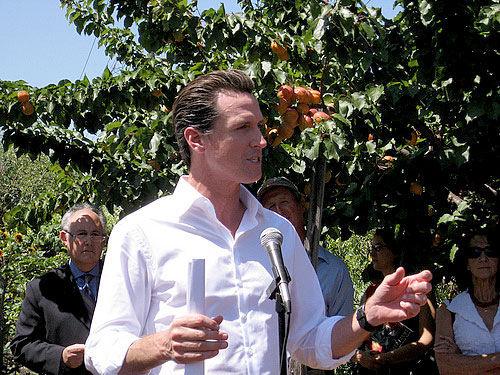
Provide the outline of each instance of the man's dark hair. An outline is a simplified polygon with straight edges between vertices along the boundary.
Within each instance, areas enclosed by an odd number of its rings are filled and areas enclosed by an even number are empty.
[[[88,203],[84,202],[85,203],[80,203],[76,204],[69,209],[63,216],[61,222],[61,229],[68,232],[71,220],[71,216],[76,212],[84,209],[92,211],[97,214],[100,220],[105,235],[107,228],[107,221],[105,216],[101,210],[94,206]]]
[[[238,70],[219,70],[198,77],[186,85],[180,92],[173,105],[173,122],[176,138],[182,158],[189,169],[191,165],[191,158],[189,146],[184,136],[185,128],[192,127],[204,134],[210,134],[219,115],[217,108],[217,104],[218,94],[223,91],[232,92],[243,92],[252,94],[254,88],[254,84],[250,77],[242,71]]]

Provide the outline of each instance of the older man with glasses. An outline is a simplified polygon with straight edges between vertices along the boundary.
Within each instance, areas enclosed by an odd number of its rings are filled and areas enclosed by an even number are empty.
[[[69,262],[57,269],[52,270],[28,283],[26,287],[26,294],[16,326],[16,335],[12,341],[11,348],[17,362],[38,373],[49,374],[89,374],[83,363],[85,343],[88,335],[96,301],[102,266],[101,257],[106,237],[106,218],[99,209],[85,203],[74,206],[68,210],[62,218],[60,238],[67,250],[70,258]]]

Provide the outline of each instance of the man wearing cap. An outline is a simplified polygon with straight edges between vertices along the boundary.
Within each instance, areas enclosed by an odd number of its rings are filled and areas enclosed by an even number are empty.
[[[100,259],[106,238],[106,219],[100,210],[88,204],[84,203],[71,207],[62,218],[61,225],[60,239],[68,251],[70,261],[62,267],[52,270],[28,283],[26,287],[25,297],[16,326],[16,333],[11,344],[14,359],[31,370],[43,374],[69,374],[82,375],[89,374],[84,365],[85,342],[88,336],[100,278],[102,266]]]
[[[353,300],[354,292],[352,283],[347,266],[340,258],[329,252],[323,247],[319,245],[318,254],[318,260],[317,273],[325,303],[326,315],[331,316],[341,315],[346,316],[352,314],[353,310]],[[295,228],[303,244],[306,237],[304,221],[305,203],[304,199],[300,194],[295,184],[285,177],[274,177],[266,180],[257,191],[257,197],[264,207],[275,212],[289,220]],[[334,370],[326,370],[324,374],[334,374]]]
[[[347,266],[341,259],[326,250],[324,247],[320,246],[318,253],[318,261],[317,274],[325,301],[326,315],[331,316],[341,315],[345,316],[350,315],[353,311],[353,298],[354,292],[352,283]],[[296,186],[290,180],[285,177],[275,177],[267,180],[259,189],[257,193],[257,197],[264,207],[277,213],[289,220],[295,228],[302,242],[305,242],[306,234],[304,220],[305,203]]]

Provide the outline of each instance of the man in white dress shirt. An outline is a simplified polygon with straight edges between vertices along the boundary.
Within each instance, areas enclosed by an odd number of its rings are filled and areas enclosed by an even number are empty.
[[[262,149],[267,145],[261,133],[264,121],[257,101],[252,92],[254,88],[251,79],[240,70],[214,72],[198,77],[182,90],[173,106],[173,120],[181,154],[190,171],[188,176],[181,177],[173,195],[161,198],[131,214],[118,223],[111,234],[91,331],[86,344],[85,361],[87,367],[92,373],[107,374],[127,373],[184,374],[184,364],[205,360],[205,374],[279,374],[278,321],[274,301],[267,299],[266,290],[273,279],[270,261],[259,240],[261,232],[268,227],[278,228],[284,236],[282,247],[284,261],[291,275],[290,290],[292,306],[288,351],[300,362],[319,368],[331,368],[347,361],[355,349],[369,334],[368,330],[385,322],[406,319],[417,314],[430,288],[430,271],[404,278],[403,268],[388,277],[359,313],[348,317],[326,317],[316,306],[323,304],[320,286],[295,229],[280,216],[267,210],[241,185],[255,182],[261,178]],[[186,287],[189,261],[203,257],[206,263],[205,302],[205,315],[188,313],[186,305]]]

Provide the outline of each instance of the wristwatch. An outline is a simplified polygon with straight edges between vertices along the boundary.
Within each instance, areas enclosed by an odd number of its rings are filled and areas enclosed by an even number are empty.
[[[361,304],[363,305],[360,305],[356,312],[356,317],[359,324],[361,328],[369,332],[377,332],[383,329],[383,324],[376,326],[374,326],[369,323],[368,323],[364,309],[365,308],[365,304]]]

